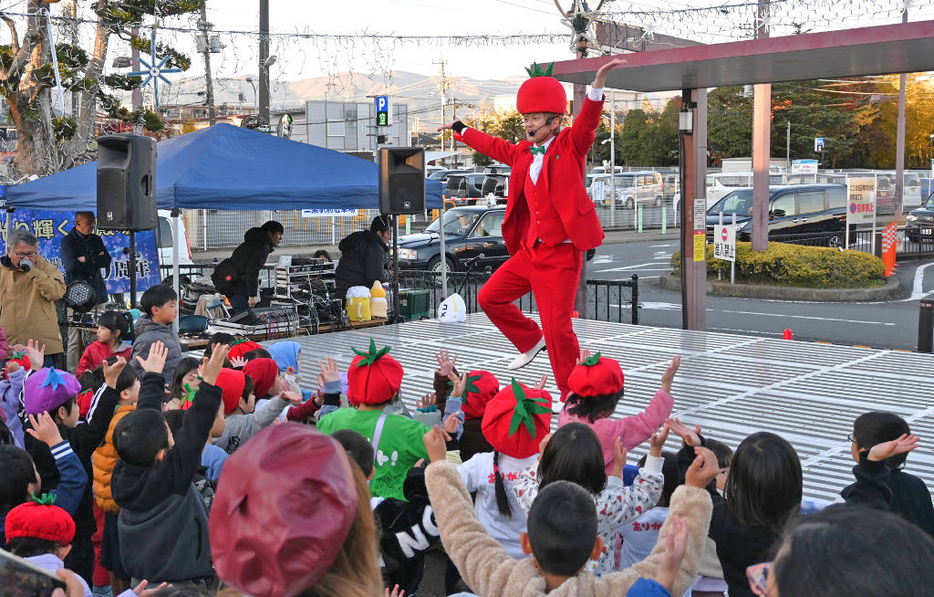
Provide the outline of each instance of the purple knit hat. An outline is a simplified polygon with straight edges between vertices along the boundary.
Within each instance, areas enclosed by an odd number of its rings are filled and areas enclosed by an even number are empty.
[[[52,412],[72,397],[76,396],[81,390],[81,385],[74,376],[67,372],[58,370],[54,368],[44,368],[29,376],[24,385],[24,406],[27,414],[37,415],[43,412]]]

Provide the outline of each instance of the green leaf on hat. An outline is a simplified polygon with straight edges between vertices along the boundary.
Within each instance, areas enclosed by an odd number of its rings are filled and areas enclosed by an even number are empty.
[[[474,383],[478,380],[482,378],[482,374],[472,376],[468,375],[463,396],[461,397],[463,405],[467,403],[467,393],[480,393],[478,386]],[[447,384],[446,398],[450,396],[453,390],[454,382],[449,380]]]
[[[30,496],[30,499],[37,504],[42,505],[50,506],[55,504],[56,498],[56,494],[49,493],[45,493],[38,497],[34,495]]]
[[[586,359],[580,365],[589,366],[594,366],[598,364],[601,357],[601,353],[597,352]]]
[[[547,402],[542,399],[535,399],[528,397],[525,392],[525,388],[513,378],[511,382],[513,392],[516,398],[516,405],[512,419],[510,423],[509,434],[510,438],[518,429],[520,424],[524,425],[533,439],[536,439],[536,431],[534,423],[534,416],[540,414],[550,413],[551,409],[547,407]]]
[[[18,360],[23,359],[26,355],[25,351],[20,351],[22,352],[14,352],[10,358],[10,360]]]
[[[549,63],[544,70],[541,65],[537,63],[533,63],[533,69],[525,68],[530,78],[538,77],[543,76],[551,77],[553,72],[554,63]]]
[[[376,362],[377,360],[390,352],[391,348],[390,346],[385,346],[381,349],[377,351],[374,338],[371,338],[368,352],[363,352],[353,348],[352,349],[355,354],[364,358],[355,365],[359,367],[364,366],[368,366]]]
[[[228,345],[232,348],[238,345],[250,342],[250,340],[246,338],[239,338],[241,339],[236,339]]]

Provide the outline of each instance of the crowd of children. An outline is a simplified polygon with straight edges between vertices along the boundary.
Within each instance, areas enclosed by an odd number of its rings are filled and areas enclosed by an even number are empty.
[[[436,549],[447,558],[446,593],[482,595],[765,597],[859,595],[927,595],[934,581],[934,508],[925,483],[904,470],[907,456],[920,442],[903,418],[888,412],[854,413],[852,444],[854,483],[840,489],[839,503],[812,514],[802,514],[802,466],[794,447],[778,434],[755,432],[733,448],[704,434],[699,426],[672,417],[676,400],[671,391],[681,358],[673,359],[645,411],[631,417],[615,417],[625,378],[617,361],[585,351],[568,377],[566,403],[554,403],[543,378],[530,386],[477,369],[458,372],[454,354],[438,353],[433,392],[418,400],[411,416],[399,396],[405,371],[386,346],[358,350],[344,373],[330,357],[318,363],[316,388],[301,388],[301,345],[287,340],[265,348],[224,333],[213,336],[202,358],[184,357],[172,324],[177,313],[175,292],[158,285],[142,295],[143,315],[134,327],[128,314],[109,312],[102,316],[97,339],[82,355],[77,374],[43,367],[44,351],[36,342],[10,347],[0,388],[0,544],[11,553],[57,575],[65,584],[55,597],[212,595],[265,597],[418,595],[425,573],[426,553]],[[638,466],[626,468],[628,453],[647,445]],[[679,452],[664,451],[669,434],[680,439]]]

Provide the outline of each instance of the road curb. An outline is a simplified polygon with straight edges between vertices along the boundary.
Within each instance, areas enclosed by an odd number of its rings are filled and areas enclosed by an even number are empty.
[[[856,289],[837,289],[785,287],[743,284],[732,284],[707,280],[706,291],[707,295],[743,298],[758,298],[818,302],[856,302],[893,300],[900,297],[899,281],[895,276],[891,276],[883,287]],[[670,271],[659,276],[658,285],[665,289],[679,291],[681,287],[680,278]]]

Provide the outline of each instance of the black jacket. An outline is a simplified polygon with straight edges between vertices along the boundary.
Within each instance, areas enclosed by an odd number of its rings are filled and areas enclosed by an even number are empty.
[[[252,227],[244,235],[244,242],[237,247],[229,258],[239,277],[234,280],[232,288],[228,295],[236,295],[255,296],[258,290],[259,280],[259,274],[269,255],[275,249],[267,233],[258,227]]]
[[[355,232],[342,239],[338,246],[341,256],[335,272],[337,292],[337,298],[344,299],[349,288],[353,286],[363,286],[370,288],[376,280],[385,280],[385,266],[389,250],[388,246],[373,232],[368,230]]]
[[[202,498],[192,483],[201,465],[201,456],[221,401],[221,389],[203,382],[199,387],[192,407],[186,413],[172,449],[168,451],[162,461],[150,467],[140,467],[117,461],[111,483],[113,498],[121,509],[117,519],[123,566],[133,577],[149,579],[151,583],[186,580],[213,576],[208,530],[208,513]],[[143,379],[137,409],[162,409],[163,375],[147,373]]]
[[[112,258],[99,235],[94,234],[84,235],[73,228],[69,234],[61,239],[60,245],[62,262],[64,269],[64,279],[67,284],[80,279],[88,282],[94,287],[97,303],[106,303],[108,298],[104,277],[101,273],[101,269],[110,269]],[[77,261],[79,257],[86,257],[84,262]]]
[[[934,509],[930,492],[923,481],[917,477],[899,470],[890,470],[884,462],[876,463],[869,462],[866,458],[861,458],[860,463],[852,469],[858,481],[843,489],[840,495],[849,503],[858,501],[873,507],[879,507],[873,503],[867,503],[857,495],[865,484],[866,470],[874,469],[880,472],[887,490],[887,508],[880,508],[899,515],[906,520],[916,525],[930,535],[934,537]]]

